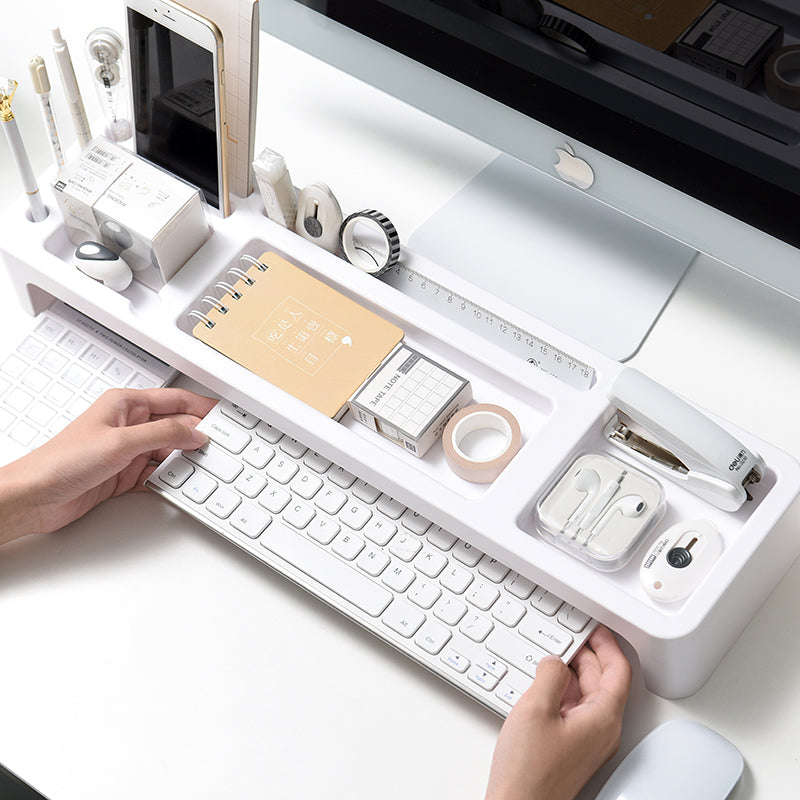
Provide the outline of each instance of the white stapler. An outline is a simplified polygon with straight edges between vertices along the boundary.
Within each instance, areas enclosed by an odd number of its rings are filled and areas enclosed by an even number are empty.
[[[736,511],[751,497],[747,487],[761,479],[766,471],[763,459],[702,413],[664,387],[633,368],[626,368],[616,377],[608,396],[618,410],[603,431],[608,438],[644,457],[652,468],[685,486],[689,490],[725,511]]]

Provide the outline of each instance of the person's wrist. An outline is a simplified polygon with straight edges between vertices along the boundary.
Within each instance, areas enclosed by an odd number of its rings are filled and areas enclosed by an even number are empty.
[[[26,471],[19,460],[0,468],[0,545],[37,531],[36,525],[38,518],[36,503],[32,496],[32,484],[25,479]]]

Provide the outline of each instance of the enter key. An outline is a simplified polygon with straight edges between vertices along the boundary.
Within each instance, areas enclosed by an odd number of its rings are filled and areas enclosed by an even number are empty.
[[[547,652],[559,656],[563,656],[573,642],[573,637],[563,629],[542,620],[534,615],[528,614],[519,627],[520,634],[533,643]]]

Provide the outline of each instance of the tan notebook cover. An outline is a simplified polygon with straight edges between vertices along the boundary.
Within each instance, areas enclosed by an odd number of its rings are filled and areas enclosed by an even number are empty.
[[[675,40],[691,25],[710,3],[710,0],[557,0],[558,4],[619,33],[629,38],[662,52],[668,50]]]
[[[252,285],[241,277],[232,288],[241,295],[237,300],[230,292],[220,300],[227,313],[213,307],[206,315],[209,322],[199,322],[192,331],[195,336],[238,363],[331,417],[337,416],[349,398],[403,338],[403,331],[274,253],[267,252],[258,258],[265,270],[253,265],[246,273]]]

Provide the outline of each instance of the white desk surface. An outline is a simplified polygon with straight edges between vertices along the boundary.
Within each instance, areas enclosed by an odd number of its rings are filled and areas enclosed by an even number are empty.
[[[29,779],[53,800],[347,797],[354,798],[481,797],[500,720],[153,495],[135,495],[108,502],[59,534],[24,540],[0,550],[0,761]],[[256,149],[267,145],[285,154],[296,186],[321,179],[335,190],[346,212],[373,206],[390,215],[404,239],[495,155],[490,149],[262,35],[260,108]],[[696,262],[633,363],[670,387],[800,457],[800,306],[709,260]],[[793,566],[704,687],[688,700],[666,701],[647,693],[636,675],[619,755],[589,786],[581,798],[592,798],[613,766],[650,728],[671,717],[691,717],[719,731],[740,748],[748,766],[732,798],[758,800],[784,796],[800,781],[800,680],[796,610],[800,605],[800,567]],[[37,51],[48,59],[61,131],[67,143],[75,140],[49,52],[49,26],[60,24],[71,49],[92,118],[100,114],[83,55],[83,38],[96,25],[122,26],[122,9],[106,0],[41,1],[15,5],[10,24],[3,24],[2,71],[25,83],[15,106],[37,172],[49,166],[49,152],[24,62]],[[21,191],[4,142],[0,140],[0,208]],[[10,297],[0,323],[5,339],[26,316]]]

